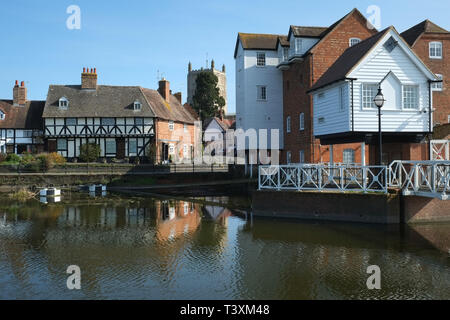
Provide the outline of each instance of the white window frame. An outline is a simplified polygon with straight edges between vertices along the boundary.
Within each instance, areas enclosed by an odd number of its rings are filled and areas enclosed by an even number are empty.
[[[361,105],[362,109],[370,110],[375,109],[376,109],[376,105],[373,101],[377,93],[378,89],[378,84],[374,83],[362,83],[361,88]],[[365,86],[370,86],[372,91],[373,89],[375,92],[373,96],[368,98],[365,94],[370,90],[365,89]],[[370,106],[366,105],[370,102]]]
[[[137,139],[129,139],[128,142],[128,151],[129,155],[134,155],[138,153],[138,143]],[[135,144],[135,148],[132,148],[135,150],[131,150],[131,143]]]
[[[299,153],[299,163],[305,163],[305,154],[304,150],[300,150]]]
[[[346,164],[351,164],[355,163],[355,150],[353,149],[348,148],[343,150],[343,163]],[[348,153],[351,153],[351,161],[348,161]]]
[[[5,120],[5,118],[6,116],[4,112],[0,110],[0,120]]]
[[[291,151],[287,151],[286,156],[287,164],[291,164],[292,158],[292,156]]]
[[[117,152],[117,143],[116,139],[105,139],[105,148],[104,153],[105,151],[105,156],[115,155]],[[109,152],[113,150],[108,149],[110,148],[114,150],[114,152]]]
[[[402,108],[405,110],[418,110],[419,108],[420,101],[419,100],[419,86],[417,85],[403,85],[402,88]],[[415,95],[416,105],[413,107],[411,107],[407,106],[407,104],[405,100],[407,98],[405,95],[407,90],[411,88],[414,88],[415,90]]]
[[[257,52],[256,55],[256,66],[259,67],[265,67],[266,65],[266,53],[264,52]]]
[[[429,43],[429,58],[432,59],[442,59],[443,57],[443,46],[442,42],[436,41],[434,41]],[[438,55],[438,50],[440,50],[440,55]],[[432,50],[434,50],[434,52],[432,55]]]
[[[304,131],[305,129],[305,115],[304,113],[300,113],[299,118],[299,131]]]
[[[69,106],[69,100],[65,97],[61,97],[59,100],[59,108],[65,110],[67,110]]]
[[[267,101],[267,86],[263,85],[257,85],[257,101]],[[264,95],[263,93],[264,91]]]
[[[188,146],[189,145],[185,144],[183,146],[183,157],[187,158],[188,156]]]
[[[174,121],[170,120],[168,123],[168,127],[169,131],[173,131],[174,129]]]
[[[361,42],[361,39],[356,37],[352,37],[354,38],[350,38],[349,41],[349,47],[351,47]]]
[[[291,118],[289,115],[286,119],[286,129],[287,133],[290,133],[291,131]]]
[[[301,54],[302,48],[303,42],[302,44],[302,39],[300,38],[295,38],[294,43],[295,48],[294,49],[295,54]]]
[[[134,104],[134,111],[141,111],[142,107],[142,105],[139,101],[135,101]]]
[[[169,144],[168,154],[171,155],[175,155],[175,145],[171,143],[172,144]]]
[[[443,91],[443,82],[435,82],[431,84],[432,91]],[[441,74],[436,74],[436,75],[439,80],[443,80],[443,75]]]
[[[288,61],[289,57],[289,48],[287,47],[282,47],[282,55],[283,61]]]
[[[450,113],[448,116],[448,123],[450,123]]]
[[[183,129],[186,134],[188,131],[188,126],[185,122],[183,125]]]

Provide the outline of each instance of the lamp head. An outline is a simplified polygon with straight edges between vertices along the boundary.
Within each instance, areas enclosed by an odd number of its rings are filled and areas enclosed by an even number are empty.
[[[378,92],[373,101],[378,108],[382,108],[384,104],[385,101],[384,96],[382,93],[381,87],[379,87],[378,90]]]

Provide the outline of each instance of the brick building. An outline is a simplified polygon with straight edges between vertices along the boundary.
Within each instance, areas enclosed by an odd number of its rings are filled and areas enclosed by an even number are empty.
[[[291,49],[289,59],[279,66],[283,73],[283,113],[285,130],[284,131],[284,149],[281,153],[280,163],[293,162],[304,162],[308,163],[327,162],[354,162],[361,163],[361,143],[330,145],[322,145],[319,140],[314,137],[313,130],[314,123],[312,98],[307,92],[314,84],[331,66],[343,53],[350,46],[375,34],[377,30],[370,26],[367,19],[355,8],[348,14],[327,28],[317,28],[291,26],[288,37]],[[311,39],[315,39],[310,48],[304,49],[299,54],[295,54],[296,47],[301,46]],[[346,153],[351,156],[344,159],[344,150],[354,150]],[[365,149],[366,159],[369,155],[369,150]],[[334,156],[330,159],[330,150]]]
[[[405,40],[428,67],[439,77],[444,81],[442,83],[433,83],[433,103],[434,109],[433,118],[435,126],[442,125],[450,122],[450,91],[448,90],[450,87],[450,32],[428,20],[422,22],[405,31],[401,35]]]

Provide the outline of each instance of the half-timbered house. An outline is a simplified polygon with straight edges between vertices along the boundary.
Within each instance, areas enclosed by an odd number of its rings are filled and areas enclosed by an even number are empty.
[[[96,69],[84,70],[81,76],[81,85],[50,85],[43,114],[44,122],[44,131],[48,152],[57,152],[69,159],[78,158],[80,154],[80,145],[87,143],[94,143],[100,146],[100,157],[122,159],[127,158],[148,156],[151,144],[157,146],[162,144],[158,140],[158,133],[156,128],[165,126],[161,122],[167,122],[167,127],[176,122],[192,127],[195,120],[169,91],[163,91],[161,85],[166,83],[169,88],[168,81],[161,81],[158,91],[135,86],[119,86],[97,85],[97,74]],[[158,163],[165,157],[156,157]]]
[[[27,90],[22,80],[21,85],[16,81],[13,91],[13,100],[0,100],[0,153],[12,153],[21,154],[25,152],[35,153],[42,152],[44,147],[42,136],[42,130],[43,126],[42,121],[42,114],[45,101],[31,101],[27,100]]]

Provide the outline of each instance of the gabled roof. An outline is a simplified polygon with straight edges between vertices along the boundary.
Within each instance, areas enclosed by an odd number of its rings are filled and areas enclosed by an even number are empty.
[[[149,89],[142,88],[138,86],[113,86],[99,85],[96,90],[82,90],[80,85],[50,85],[44,110],[43,117],[148,117],[153,117],[176,121],[193,123],[195,119],[192,116],[179,102],[176,97],[170,95],[168,103],[164,100],[158,91]],[[63,110],[59,108],[59,98],[66,97],[69,102],[68,108]],[[138,101],[142,104],[141,111],[134,111],[134,101]]]
[[[290,39],[290,36],[293,35],[296,37],[308,37],[319,38],[330,28],[328,27],[321,27],[301,26],[295,26],[291,25],[289,30],[288,37],[286,38]]]
[[[27,101],[24,106],[13,106],[13,100],[0,100],[0,109],[5,115],[5,119],[0,121],[0,128],[21,129],[42,129],[43,125],[42,120],[42,115],[45,103],[45,101]]]
[[[203,126],[204,127],[204,131],[214,120],[219,125],[224,132],[228,130],[235,122],[234,120],[230,119],[224,119],[222,120],[218,117],[213,117],[206,119],[206,120]]]
[[[347,78],[356,65],[358,65],[386,34],[393,31],[402,42],[402,39],[393,26],[387,28],[353,46],[348,48],[322,76],[311,88],[308,92],[311,92],[319,89],[336,82],[344,80]],[[405,43],[405,47],[410,51],[411,55],[417,59],[418,63],[421,63],[426,71],[431,75],[433,74],[409,47]]]
[[[435,24],[429,20],[427,19],[405,31],[404,31],[401,35],[410,46],[413,46],[417,40],[421,35],[425,33],[442,34],[448,34],[449,32],[445,29]]]
[[[241,43],[244,50],[276,50],[277,48],[278,39],[281,37],[284,41],[286,39],[286,35],[266,34],[239,33],[238,35],[235,48],[234,57],[236,57],[238,49],[239,42]]]
[[[169,120],[186,123],[194,123],[196,119],[187,108],[184,107],[175,96],[171,95],[170,94],[169,101],[164,100],[158,91],[153,89],[141,88],[141,90],[145,97],[147,101],[150,105],[156,117],[162,119]]]
[[[353,46],[348,48],[322,76],[319,80],[317,80],[310,90],[311,91],[317,90],[317,89],[332,83],[342,80],[344,80],[349,72],[366,54],[391,28],[387,28],[371,37],[364,40],[357,44]]]

